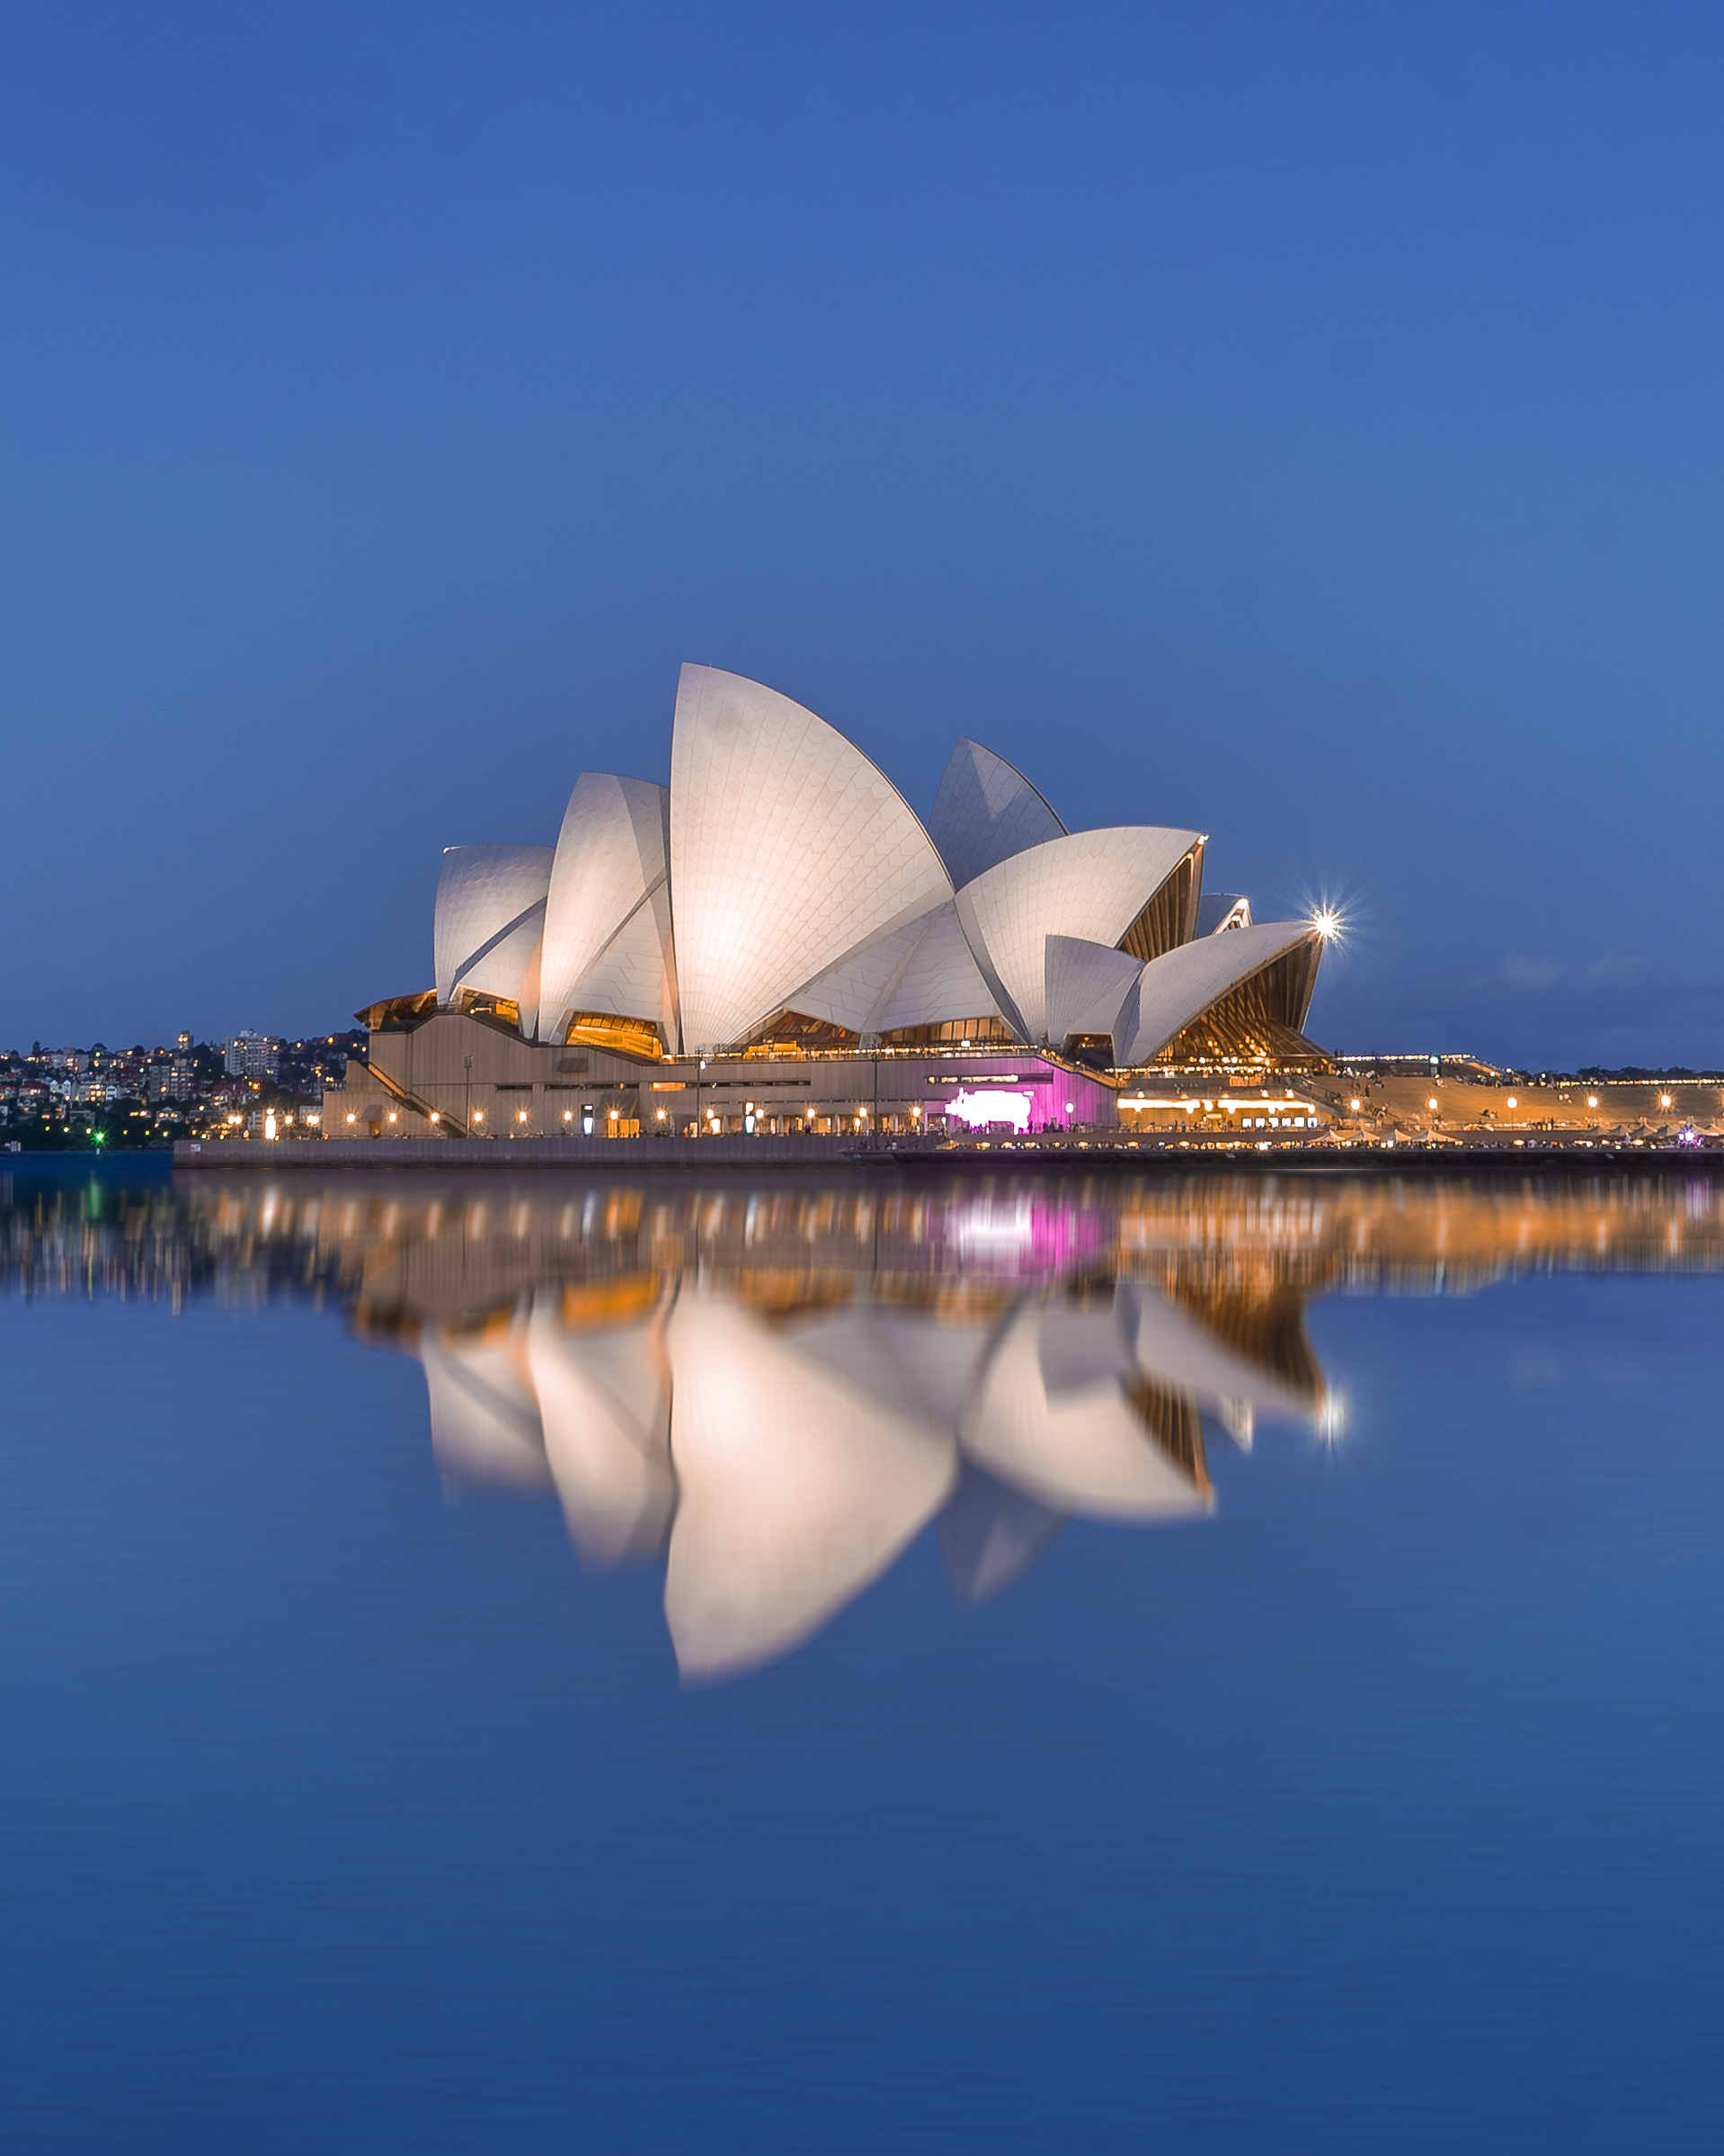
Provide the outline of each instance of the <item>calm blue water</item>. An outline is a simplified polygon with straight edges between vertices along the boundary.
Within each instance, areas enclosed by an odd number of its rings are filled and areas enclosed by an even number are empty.
[[[123,1194],[126,1174],[10,1180],[0,1462],[0,2118],[10,2150],[1693,2150],[1724,2132],[1724,1216],[1709,1186],[1382,1192],[1041,1183],[1032,1220],[1010,1185],[920,1186],[905,1198],[827,1185],[831,1217],[810,1226],[808,1185],[725,1183],[642,1182],[595,1258],[618,1185],[486,1182],[457,1284],[402,1257],[440,1245],[475,1184],[227,1178]],[[1311,1418],[1258,1412],[1248,1453],[1195,1392],[1213,1507],[1145,1525],[1074,1515],[997,1594],[953,1591],[953,1510],[798,1638],[720,1680],[684,1681],[659,1557],[602,1572],[577,1559],[556,1492],[439,1463],[418,1339],[463,1340],[596,1280],[628,1281],[656,1252],[661,1310],[770,1308],[758,1338],[804,1347],[847,1296],[901,1313],[981,1289],[994,1338],[1023,1311],[1112,1314],[1131,1282],[1280,1384],[1321,1382]],[[964,1483],[1058,1523],[1048,1486],[974,1480]]]

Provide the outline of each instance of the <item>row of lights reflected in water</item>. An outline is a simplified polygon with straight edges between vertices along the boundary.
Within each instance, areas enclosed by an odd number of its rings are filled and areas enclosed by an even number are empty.
[[[1144,1527],[1204,1521],[1215,1509],[1209,1462],[1217,1445],[1249,1452],[1261,1435],[1333,1444],[1346,1414],[1306,1336],[1308,1302],[1329,1292],[1471,1292],[1528,1270],[1724,1269],[1724,1207],[1703,1178],[1410,1184],[1381,1179],[1055,1177],[882,1187],[858,1174],[823,1185],[795,1173],[740,1182],[523,1177],[475,1190],[471,1178],[177,1175],[171,1189],[0,1188],[1,1263],[13,1290],[251,1300],[311,1295],[340,1308],[361,1340],[416,1359],[424,1375],[431,1453],[450,1488],[539,1493],[559,1503],[579,1557],[592,1567],[662,1564],[664,1617],[684,1679],[712,1682],[771,1662],[818,1631],[931,1524],[956,1600],[973,1606],[1021,1579],[1073,1518]]]

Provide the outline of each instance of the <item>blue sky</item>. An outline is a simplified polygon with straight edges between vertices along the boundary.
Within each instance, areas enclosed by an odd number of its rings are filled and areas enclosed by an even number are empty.
[[[1030,771],[1071,824],[1166,820],[1213,833],[1208,878],[1275,916],[1337,895],[1355,930],[1320,988],[1311,1029],[1333,1047],[1469,1048],[1516,1062],[1724,1061],[1718,860],[1724,545],[1724,19],[1703,8],[967,5],[855,8],[467,6],[13,10],[0,32],[0,726],[7,842],[0,1042],[328,1029],[364,1001],[430,981],[430,897],[444,843],[550,837],[581,767],[662,776],[677,664],[689,657],[747,672],[803,699],[859,740],[925,809],[954,736],[972,733]]]

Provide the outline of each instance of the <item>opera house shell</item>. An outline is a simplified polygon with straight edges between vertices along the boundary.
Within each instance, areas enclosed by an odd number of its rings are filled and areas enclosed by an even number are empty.
[[[1022,1091],[1021,1128],[1063,1119],[1110,1121],[1108,1089],[1146,1065],[1309,1067],[1324,1060],[1302,1032],[1320,958],[1321,932],[1308,921],[1255,923],[1244,897],[1203,892],[1204,833],[1148,824],[1070,832],[1038,789],[1000,757],[969,739],[955,747],[925,824],[869,757],[810,710],[764,685],[706,666],[685,665],[676,698],[668,783],[582,771],[574,784],[554,846],[467,843],[445,850],[435,901],[433,989],[376,1004],[360,1014],[377,1037],[375,1099],[403,1134],[571,1133],[590,1126],[693,1130],[680,1100],[647,1107],[641,1071],[664,1066],[652,1090],[671,1096],[697,1073],[746,1057],[756,1093],[771,1094],[768,1066],[820,1065],[821,1082],[801,1077],[803,1097],[750,1101],[748,1127],[805,1130],[854,1116],[889,1127],[929,1126],[936,1081],[903,1061],[964,1057],[978,1089],[1006,1076]],[[698,1127],[740,1127],[723,1075],[707,1078]],[[870,1087],[840,1068],[863,1057],[873,1063]],[[498,1060],[501,1039],[534,1054]],[[332,1117],[324,1136],[356,1135]],[[553,1094],[603,1095],[561,1106]]]

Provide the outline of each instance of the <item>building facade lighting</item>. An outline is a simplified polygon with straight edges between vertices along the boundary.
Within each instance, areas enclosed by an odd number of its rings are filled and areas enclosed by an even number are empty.
[[[1301,1047],[1320,949],[1343,926],[1332,905],[1302,920],[1255,924],[1245,897],[1202,892],[1206,833],[1141,824],[1071,832],[1028,780],[978,743],[958,743],[924,824],[862,751],[813,713],[761,684],[706,666],[687,666],[678,687],[668,785],[583,771],[570,795],[555,847],[495,844],[445,848],[438,886],[430,1014],[467,1012],[539,1045],[698,1057],[698,1083],[716,1048],[769,1052],[776,1039],[822,1053],[1013,1046],[1105,1055],[1114,1069],[1162,1061],[1259,1061]],[[779,843],[792,804],[816,801]]]

